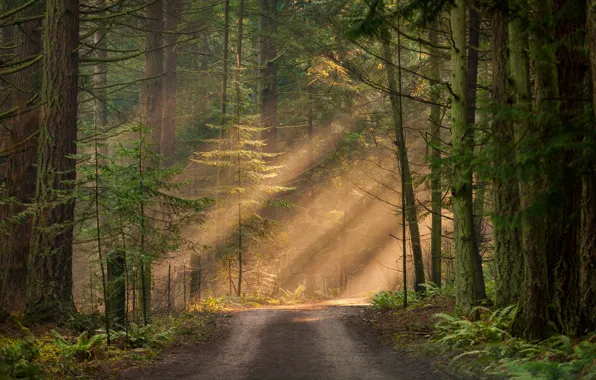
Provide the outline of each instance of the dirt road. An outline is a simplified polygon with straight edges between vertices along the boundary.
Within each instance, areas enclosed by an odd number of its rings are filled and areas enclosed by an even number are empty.
[[[358,322],[359,306],[328,305],[312,305],[288,308],[253,309],[234,313],[228,337],[221,341],[198,346],[188,350],[168,355],[160,362],[150,366],[130,370],[122,375],[124,379],[189,379],[203,380],[220,379],[233,380],[256,379],[364,379],[368,380],[403,379],[447,379],[447,375],[435,371],[427,361],[402,355],[380,344],[372,331]]]

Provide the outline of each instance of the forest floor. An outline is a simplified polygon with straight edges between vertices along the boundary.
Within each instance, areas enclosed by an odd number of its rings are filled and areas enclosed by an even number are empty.
[[[222,339],[196,345],[172,347],[165,351],[161,359],[151,364],[111,373],[123,379],[231,379],[441,379],[454,378],[435,365],[431,360],[403,351],[393,349],[382,343],[378,333],[363,316],[365,312],[365,305],[355,302],[331,301],[323,303],[238,310],[231,311],[225,325]]]

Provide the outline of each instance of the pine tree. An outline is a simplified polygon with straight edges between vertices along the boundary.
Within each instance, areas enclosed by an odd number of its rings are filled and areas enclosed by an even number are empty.
[[[79,37],[79,1],[49,0],[46,4],[43,41],[44,50],[42,92],[43,110],[41,114],[37,170],[37,180],[36,193],[37,209],[32,223],[33,227],[27,274],[27,301],[25,315],[29,321],[61,321],[75,311],[72,295],[72,247],[74,220],[74,203],[73,192],[76,176],[76,167],[75,162],[77,131],[78,57]]]
[[[452,155],[457,162],[455,163],[452,189],[454,224],[455,253],[456,305],[460,312],[469,313],[476,302],[474,279],[474,253],[475,245],[472,190],[472,170],[470,164],[474,146],[473,133],[473,127],[466,124],[466,72],[466,38],[465,34],[466,16],[465,0],[456,0],[451,10],[451,32],[452,36],[451,57],[451,84],[453,93],[451,106],[452,130]]]

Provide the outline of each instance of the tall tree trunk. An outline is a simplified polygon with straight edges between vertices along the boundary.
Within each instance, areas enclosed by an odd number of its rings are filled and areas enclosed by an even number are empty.
[[[227,95],[228,77],[229,35],[229,0],[224,0],[224,20],[223,43],[223,52],[222,81],[220,105],[220,123],[222,127],[224,126],[226,121],[227,105]]]
[[[177,46],[176,42],[178,37],[177,33],[182,4],[180,0],[167,0],[166,19],[166,23],[165,27],[167,32],[165,36],[165,43],[166,47],[165,56],[165,95],[163,115],[163,123],[161,141],[162,152],[165,166],[170,168],[174,163],[174,156],[176,125],[177,103]]]
[[[583,126],[578,122],[583,115],[585,104],[577,99],[578,94],[586,93],[587,74],[589,67],[586,53],[579,48],[569,46],[569,43],[559,44],[559,41],[567,41],[571,39],[583,39],[585,27],[584,15],[586,0],[556,0],[543,10],[547,15],[541,15],[539,20],[546,16],[556,19],[556,24],[547,24],[548,40],[552,41],[550,46],[557,44],[557,53],[551,53],[552,48],[543,53],[545,59],[552,59],[550,71],[554,71],[557,82],[545,96],[552,98],[561,98],[560,102],[549,100],[542,107],[554,124],[545,124],[549,143],[557,149],[550,161],[547,172],[549,185],[555,189],[549,202],[548,242],[547,246],[552,276],[551,304],[553,308],[551,320],[556,323],[561,333],[572,336],[579,334],[580,316],[580,233],[581,220],[582,176],[575,162],[581,157],[577,149],[566,146],[556,147],[557,140],[569,136],[574,136],[575,142],[580,143]],[[560,103],[559,114],[550,116],[550,112],[556,107]]]
[[[155,153],[161,153],[162,118],[163,114],[163,52],[162,41],[163,19],[163,0],[156,0],[149,3],[146,8],[145,22],[147,31],[146,36],[147,41],[145,57],[144,78],[141,103],[142,109],[142,125],[151,130],[151,137],[150,142]]]
[[[12,132],[6,138],[8,146],[24,145],[9,157],[6,163],[6,177],[0,180],[4,180],[6,196],[14,197],[16,204],[0,205],[0,219],[6,221],[6,235],[0,239],[0,262],[0,307],[15,311],[22,311],[26,294],[27,263],[31,238],[31,217],[15,218],[17,214],[22,213],[34,201],[37,171],[35,166],[37,159],[37,146],[39,126],[39,109],[36,108],[41,82],[40,78],[41,64],[38,62],[15,73],[10,80],[14,87],[10,87],[11,107],[17,107],[17,116],[8,122]],[[32,59],[41,54],[41,20],[35,20],[21,23],[14,35],[15,55],[17,61]],[[39,16],[43,11],[41,5],[32,5],[23,12],[22,17]]]
[[[277,64],[275,60],[277,56],[277,50],[275,36],[277,29],[276,25],[277,5],[277,0],[259,0],[260,9],[259,24],[259,46],[258,65],[260,70],[259,97],[260,109],[263,131],[261,137],[267,144],[264,152],[271,153],[277,152],[276,141],[277,111]]]
[[[593,231],[596,231],[596,169],[593,164],[596,160],[592,149],[591,155],[585,160],[592,163],[584,173],[582,189],[581,222],[581,261],[580,280],[582,329],[587,331],[596,330],[596,235]],[[596,0],[587,0],[587,35],[586,44],[589,51],[593,107],[593,111],[596,118]],[[594,147],[594,130],[588,132],[592,137],[585,140],[588,145]],[[589,149],[587,154],[591,154]]]
[[[521,240],[523,256],[523,277],[522,286],[519,292],[519,308],[512,327],[514,334],[531,340],[544,338],[548,332],[548,284],[546,246],[544,237],[545,225],[543,216],[532,212],[532,208],[536,205],[544,188],[542,173],[528,165],[523,165],[527,160],[527,150],[532,149],[539,149],[540,135],[540,127],[526,118],[520,117],[515,121],[514,130],[516,149],[516,159],[520,167],[518,180],[519,184],[520,207],[522,212],[522,227]],[[528,14],[522,9],[511,9],[514,11],[508,24],[510,56],[509,66],[515,106],[521,113],[530,114],[532,107],[532,95],[530,87],[530,68],[529,51]]]
[[[110,320],[111,328],[115,330],[122,330],[126,325],[126,251],[118,249],[108,253],[107,258],[108,279],[107,292],[108,313]]]
[[[42,107],[37,166],[37,175],[36,198],[39,209],[33,219],[33,228],[28,266],[26,316],[29,321],[61,321],[75,310],[72,295],[72,249],[74,218],[74,201],[73,192],[76,175],[76,161],[72,156],[76,154],[77,124],[78,64],[79,30],[79,2],[75,0],[47,0],[44,21],[44,43],[42,97],[44,103]]]
[[[513,218],[519,211],[520,204],[518,182],[514,171],[515,163],[515,152],[511,144],[514,139],[513,127],[510,121],[505,119],[501,114],[507,106],[507,80],[508,76],[507,63],[507,48],[508,44],[507,21],[507,4],[496,6],[492,18],[493,71],[492,82],[492,99],[495,110],[492,126],[495,171],[496,175],[493,179],[493,207],[494,247],[496,298],[496,307],[501,308],[517,302],[522,281],[523,267],[523,256],[519,254],[521,250],[520,233],[519,228],[513,224]]]
[[[315,165],[314,158],[314,139],[313,116],[313,110],[314,106],[313,101],[313,88],[312,84],[307,87],[308,99],[307,121],[308,127],[307,126],[308,144],[308,157],[309,167],[311,168]]]
[[[163,108],[163,49],[162,42],[163,20],[163,0],[158,0],[149,3],[145,9],[146,15],[145,15],[147,46],[147,50],[145,54],[144,83],[143,83],[141,107],[142,105],[142,125],[150,130],[151,136],[150,142],[152,150],[159,155],[162,151],[161,144]],[[142,289],[141,301],[142,301],[141,309],[147,311],[151,311],[151,290],[152,264],[150,259],[143,262]],[[144,162],[147,165],[159,165],[159,163]]]
[[[415,289],[418,293],[424,290],[425,278],[418,220],[418,216],[412,178],[409,166],[409,162],[403,126],[402,110],[401,99],[399,94],[401,86],[397,84],[401,79],[397,77],[393,63],[393,53],[391,47],[391,38],[388,29],[382,28],[383,58],[386,62],[386,72],[394,125],[395,139],[395,144],[397,148],[397,155],[398,167],[400,162],[403,169],[403,177],[405,180],[404,193],[406,209],[404,210],[409,228],[412,247],[415,273]]]
[[[238,276],[237,295],[241,296],[243,273],[243,251],[242,228],[242,195],[240,190],[242,186],[240,149],[242,149],[241,142],[241,134],[240,130],[242,93],[241,92],[241,74],[242,52],[243,34],[244,12],[244,0],[240,0],[238,18],[237,44],[236,53],[235,76],[235,85],[236,99],[235,106],[236,138],[236,148],[238,152],[236,159],[237,172],[238,200],[238,265],[239,263]]]
[[[476,8],[477,4],[473,1],[469,7],[469,35],[467,61],[466,86],[466,122],[472,129],[475,123],[477,90],[478,64],[478,53],[480,38],[480,16]],[[478,237],[481,236],[481,230],[484,204],[482,192],[477,192],[477,196],[480,195],[478,202],[474,202],[476,207],[473,206],[474,228],[473,245],[475,292],[476,300],[483,300],[487,298],[486,294],[482,263],[482,258],[480,254]]]
[[[432,273],[431,278],[433,283],[440,287],[442,280],[442,255],[441,251],[442,237],[442,201],[441,178],[441,119],[439,102],[441,96],[440,81],[441,83],[439,49],[433,47],[430,52],[431,68],[430,78],[432,79],[431,101],[435,104],[431,105],[430,117],[431,147],[430,157],[431,163],[431,209],[432,213],[431,236],[431,245]],[[430,27],[429,36],[429,40],[434,46],[438,46],[438,22],[434,22]]]
[[[202,281],[203,277],[202,272],[202,253],[192,253],[190,260],[191,273],[190,278],[190,296],[191,304],[201,299]]]
[[[95,97],[94,106],[94,119],[98,132],[103,133],[108,124],[108,104],[106,87],[108,83],[107,78],[107,62],[100,62],[93,65],[93,83],[94,87],[93,92]],[[106,36],[108,31],[104,22],[99,22],[97,25],[98,30],[93,34],[93,40],[95,47],[95,57],[100,60],[105,60],[107,57],[107,40]],[[97,0],[95,3],[97,10],[106,9],[106,0]],[[107,154],[107,145],[103,144],[100,148],[100,153]]]
[[[452,189],[454,224],[455,260],[456,308],[463,313],[469,313],[475,303],[475,278],[474,255],[475,245],[473,211],[472,171],[470,167],[470,158],[474,152],[473,125],[467,125],[466,114],[466,93],[467,89],[466,82],[466,9],[464,0],[456,0],[451,10],[451,33],[452,37],[451,56],[452,110],[452,155],[457,161],[454,165],[454,177]]]

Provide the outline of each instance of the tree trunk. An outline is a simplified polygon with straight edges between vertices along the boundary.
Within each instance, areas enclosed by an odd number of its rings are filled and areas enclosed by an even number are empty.
[[[242,186],[241,173],[241,163],[240,150],[242,149],[241,142],[240,124],[241,120],[241,104],[242,100],[241,91],[241,72],[242,52],[243,34],[244,12],[244,0],[240,0],[238,18],[237,44],[236,53],[235,80],[236,103],[235,107],[236,129],[237,150],[238,152],[236,162],[237,169],[238,203],[238,262],[239,266],[238,273],[238,284],[237,286],[238,296],[241,296],[243,273],[243,256],[242,223],[242,196],[240,190]]]
[[[430,155],[431,165],[431,209],[432,213],[431,236],[431,245],[432,273],[431,278],[433,283],[440,287],[442,282],[442,255],[441,251],[442,237],[442,201],[441,178],[441,123],[440,106],[437,104],[440,100],[441,94],[440,81],[441,83],[439,49],[435,48],[431,48],[430,54],[431,66],[430,78],[432,79],[431,101],[436,104],[431,105],[430,115],[431,149]],[[438,22],[434,22],[431,26],[429,34],[429,40],[434,46],[438,45]]]
[[[163,52],[162,41],[163,19],[163,0],[156,0],[147,5],[145,9],[147,48],[145,55],[144,79],[142,91],[142,123],[143,127],[148,128],[151,134],[150,144],[154,153],[159,154],[162,152],[161,142],[163,109]],[[142,282],[141,309],[148,313],[151,309],[151,260],[143,261]],[[159,163],[145,162],[146,165],[159,165]]]
[[[515,138],[512,124],[500,114],[507,106],[507,47],[508,43],[507,24],[507,4],[495,7],[492,19],[492,36],[493,54],[492,101],[496,111],[493,115],[492,127],[495,171],[497,173],[493,179],[493,207],[494,249],[496,297],[496,308],[502,308],[517,302],[522,281],[523,267],[523,257],[521,254],[520,229],[513,224],[513,218],[519,211],[520,204],[518,182],[514,171],[515,163],[515,152],[511,143]]]
[[[544,53],[544,59],[552,59],[549,71],[555,72],[554,78],[558,80],[545,95],[544,103],[549,98],[560,98],[561,102],[550,100],[541,107],[553,122],[544,125],[550,146],[555,146],[556,150],[547,165],[548,183],[556,190],[551,192],[552,197],[548,203],[550,213],[547,232],[547,245],[551,274],[551,303],[553,307],[551,319],[558,327],[561,333],[572,336],[578,335],[580,323],[580,239],[582,191],[582,176],[575,162],[581,157],[577,149],[566,146],[557,147],[556,140],[574,135],[574,141],[580,144],[583,125],[577,121],[583,117],[585,104],[577,98],[579,93],[589,96],[586,87],[589,66],[586,53],[565,43],[557,46],[556,53],[547,48]],[[544,9],[545,15],[540,16],[540,21],[546,17],[556,18],[556,24],[543,28],[548,34],[543,42],[556,43],[574,38],[582,39],[585,28],[585,0],[557,0]],[[550,116],[550,112],[557,109],[559,103],[559,114]]]
[[[514,130],[516,149],[516,159],[520,167],[518,176],[519,186],[520,206],[522,213],[522,227],[521,240],[523,256],[523,277],[522,286],[519,292],[519,307],[512,328],[514,334],[532,340],[544,338],[548,332],[548,286],[546,248],[544,233],[546,227],[542,216],[536,215],[530,209],[536,204],[543,189],[543,182],[542,173],[532,168],[524,168],[522,164],[527,160],[526,149],[538,149],[534,145],[539,143],[540,131],[538,126],[524,118],[519,118],[514,125]],[[515,106],[522,113],[527,114],[531,112],[532,102],[532,95],[530,86],[529,36],[527,26],[529,21],[525,12],[519,10],[518,14],[513,14],[508,24],[510,56],[510,77],[513,89]]]
[[[79,23],[79,2],[75,0],[47,0],[44,21],[44,43],[42,97],[44,103],[41,115],[37,169],[36,200],[40,208],[33,219],[33,228],[29,260],[28,264],[26,318],[32,322],[65,320],[75,310],[72,294],[72,249],[74,218],[74,201],[73,192],[76,175],[76,161],[72,156],[76,154],[77,120]]]
[[[201,299],[202,281],[202,253],[192,253],[190,260],[191,273],[190,284],[190,294],[191,304]]]
[[[402,194],[405,198],[406,209],[404,210],[409,228],[412,247],[415,273],[415,290],[418,292],[424,291],[425,278],[418,220],[418,216],[412,178],[410,171],[408,155],[406,146],[405,136],[403,129],[402,108],[398,85],[400,78],[396,78],[395,69],[393,65],[390,35],[388,29],[382,29],[383,58],[386,62],[386,72],[391,104],[395,135],[395,144],[397,148],[397,152],[396,157],[399,165],[400,161],[403,169],[404,186],[405,194]]]
[[[452,44],[451,48],[452,104],[452,155],[457,161],[454,165],[454,177],[452,190],[454,223],[455,259],[456,308],[461,312],[466,314],[470,312],[475,303],[475,276],[474,255],[475,245],[473,211],[472,172],[470,165],[470,158],[474,151],[473,126],[466,123],[466,93],[467,89],[466,82],[466,9],[464,0],[456,0],[451,10],[451,26]]]
[[[165,56],[165,95],[163,115],[163,126],[161,140],[162,153],[165,167],[171,167],[174,163],[174,156],[176,125],[177,103],[177,38],[178,26],[182,4],[180,0],[167,0],[166,21],[166,30],[165,43],[166,47]]]
[[[162,39],[163,17],[163,0],[156,0],[148,3],[145,16],[147,45],[146,44],[147,51],[145,55],[144,79],[143,83],[141,104],[142,108],[142,125],[150,130],[151,136],[150,142],[155,153],[161,153],[162,118],[163,114],[163,56]]]
[[[107,261],[108,275],[107,297],[108,305],[108,313],[110,320],[111,328],[115,330],[123,330],[126,326],[126,252],[123,250],[116,250],[108,253]]]
[[[593,162],[585,173],[583,179],[583,189],[581,211],[581,254],[580,287],[581,296],[580,303],[582,310],[582,330],[592,331],[596,329],[596,235],[593,231],[596,231],[596,171],[594,165],[595,159],[592,152],[592,156],[587,158],[587,162]],[[593,111],[596,117],[596,0],[587,0],[587,35],[586,44],[589,51],[593,107]],[[588,140],[586,142],[594,146],[594,140]]]
[[[260,0],[259,33],[259,47],[258,64],[260,71],[259,96],[260,110],[263,130],[261,134],[261,139],[266,141],[265,153],[273,153],[277,152],[276,141],[277,111],[277,63],[274,61],[277,56],[277,50],[275,36],[277,29],[276,24],[277,4],[277,0]]]
[[[10,80],[14,87],[10,89],[10,107],[17,107],[17,116],[7,122],[11,127],[11,132],[6,138],[8,146],[23,144],[21,149],[9,157],[6,163],[6,176],[0,180],[4,181],[6,196],[15,198],[16,204],[0,205],[0,219],[6,222],[6,235],[0,239],[0,264],[0,307],[13,311],[22,311],[26,294],[27,264],[31,238],[31,217],[13,218],[26,210],[28,205],[34,202],[36,179],[37,144],[38,138],[36,134],[39,130],[39,109],[33,108],[39,101],[34,97],[39,96],[41,64],[38,62],[15,73]],[[32,59],[41,54],[41,19],[22,23],[17,27],[14,35],[15,55],[16,60]],[[41,6],[32,5],[21,13],[23,18],[40,15],[43,11]]]
[[[475,122],[477,89],[478,63],[478,53],[480,38],[480,16],[476,8],[477,4],[473,1],[469,9],[469,36],[467,60],[466,85],[466,124],[473,129]],[[473,245],[475,293],[476,300],[483,300],[487,298],[486,294],[482,263],[482,258],[479,251],[479,242],[477,237],[481,235],[481,223],[484,204],[482,195],[482,202],[476,202],[479,208],[473,207],[474,228]]]
[[[229,33],[229,0],[224,0],[224,19],[223,42],[223,58],[222,77],[222,81],[220,105],[220,123],[222,127],[226,124],[227,102],[227,96],[228,74],[228,65]],[[221,132],[220,135],[221,138]]]

